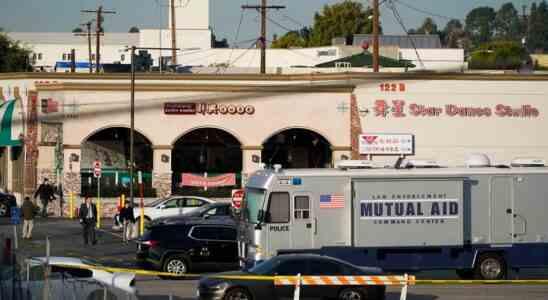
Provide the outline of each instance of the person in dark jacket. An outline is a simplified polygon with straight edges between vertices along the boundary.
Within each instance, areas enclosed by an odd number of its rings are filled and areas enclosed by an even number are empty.
[[[26,196],[24,199],[22,206],[23,224],[23,239],[31,239],[32,237],[33,221],[35,215],[34,204],[31,202],[30,197]]]
[[[79,216],[80,222],[83,226],[83,232],[84,244],[88,246],[88,241],[95,245],[97,242],[96,237],[95,230],[97,219],[97,208],[95,204],[91,202],[91,199],[87,196],[84,203],[80,207],[79,212]]]
[[[34,194],[34,198],[36,201],[36,199],[39,194],[42,206],[42,215],[43,217],[47,217],[47,207],[49,202],[55,199],[54,195],[54,191],[53,187],[49,184],[48,179],[49,178],[44,178],[43,182],[38,188]]]
[[[133,207],[131,207],[129,202],[126,202],[123,208],[121,209],[120,214],[120,220],[123,225],[123,242],[127,244],[129,240],[133,239],[132,238],[134,225],[135,223],[135,218],[134,214]]]

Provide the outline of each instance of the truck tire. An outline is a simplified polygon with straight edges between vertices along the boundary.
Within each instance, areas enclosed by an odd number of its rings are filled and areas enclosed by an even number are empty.
[[[496,280],[505,279],[507,271],[506,267],[506,263],[504,259],[501,255],[494,253],[485,253],[480,256],[476,265],[474,269],[474,278],[482,280]]]
[[[177,274],[178,275],[182,275],[188,273],[188,264],[186,258],[182,255],[171,255],[165,259],[162,268],[164,272]],[[183,277],[169,276],[159,276],[163,279],[174,280],[178,280],[183,279]]]

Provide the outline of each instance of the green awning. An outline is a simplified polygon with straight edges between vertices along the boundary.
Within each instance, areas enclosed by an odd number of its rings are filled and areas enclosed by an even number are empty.
[[[363,52],[358,54],[323,63],[317,65],[314,67],[323,68],[331,68],[336,67],[336,63],[350,63],[351,67],[372,67],[373,60],[371,54],[367,52]],[[387,57],[381,56],[379,58],[379,63],[381,67],[394,68],[413,68],[416,66],[407,60],[398,60]]]
[[[0,116],[1,120],[0,139],[0,146],[20,146],[22,145],[20,137],[23,133],[23,129],[22,114],[19,113],[21,109],[17,109],[17,100],[10,100],[4,102],[0,104]]]

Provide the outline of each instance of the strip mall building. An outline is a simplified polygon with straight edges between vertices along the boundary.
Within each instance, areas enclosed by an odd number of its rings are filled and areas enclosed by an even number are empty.
[[[250,75],[196,76],[146,75],[138,76],[135,95],[135,169],[141,173],[146,196],[165,196],[176,193],[226,197],[235,186],[241,185],[249,174],[264,164],[281,164],[285,167],[322,168],[332,166],[337,160],[366,158],[365,153],[360,153],[360,134],[376,134],[374,161],[393,164],[397,150],[391,139],[382,140],[385,134],[412,134],[414,139],[413,158],[436,159],[441,165],[462,165],[467,154],[479,152],[488,154],[494,164],[508,164],[513,158],[526,156],[548,158],[548,118],[548,76],[543,75],[401,74],[319,74],[309,75],[254,76]],[[93,162],[101,161],[101,190],[108,197],[124,191],[128,183],[130,107],[129,76],[110,75],[32,74],[0,74],[0,87],[5,101],[15,99],[16,107],[10,122],[5,114],[2,120],[2,157],[0,166],[1,186],[20,195],[32,193],[42,178],[47,177],[62,185],[64,193],[91,194],[96,193],[96,181],[93,177]],[[211,185],[207,190],[189,183],[201,179]],[[21,127],[21,135],[14,137],[17,125]]]

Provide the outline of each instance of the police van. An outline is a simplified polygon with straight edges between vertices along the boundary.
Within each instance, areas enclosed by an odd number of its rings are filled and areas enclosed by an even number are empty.
[[[466,167],[441,167],[430,161],[399,163],[395,168],[376,168],[368,162],[347,161],[340,164],[339,168],[329,169],[259,170],[249,177],[242,206],[242,223],[239,254],[249,263],[257,262],[282,253],[314,253],[336,257],[357,265],[377,266],[389,271],[447,269],[453,269],[463,278],[502,279],[510,269],[548,266],[548,170],[541,159],[517,159],[509,165],[491,167],[486,156],[479,156],[467,162]]]

